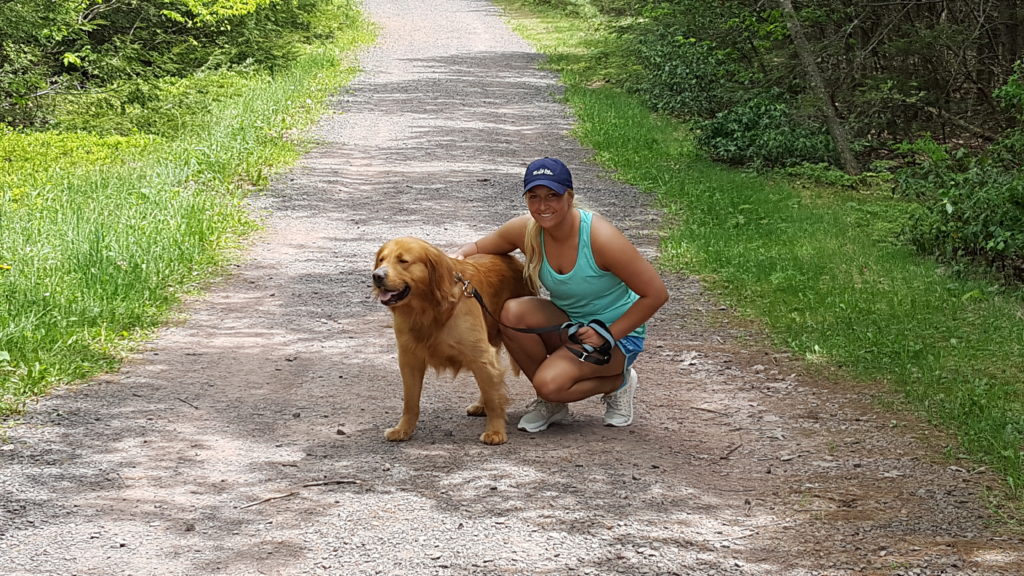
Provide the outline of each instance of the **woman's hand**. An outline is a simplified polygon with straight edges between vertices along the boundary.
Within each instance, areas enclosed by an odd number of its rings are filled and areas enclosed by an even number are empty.
[[[599,332],[588,326],[582,326],[576,331],[575,335],[577,339],[581,344],[585,344],[594,348],[597,349],[604,345],[608,341]],[[613,342],[608,342],[609,345],[614,344]]]
[[[476,242],[469,242],[458,247],[455,251],[448,254],[451,258],[459,260],[465,259],[467,257],[479,253]]]

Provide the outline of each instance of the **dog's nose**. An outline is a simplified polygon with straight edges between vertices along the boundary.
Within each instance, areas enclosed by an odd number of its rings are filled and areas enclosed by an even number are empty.
[[[383,266],[378,268],[372,272],[372,277],[374,284],[378,286],[382,285],[385,281],[387,276],[387,268]]]

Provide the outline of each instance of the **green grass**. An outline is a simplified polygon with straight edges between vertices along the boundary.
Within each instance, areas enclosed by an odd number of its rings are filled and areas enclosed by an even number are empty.
[[[575,132],[582,143],[595,149],[597,159],[618,177],[656,195],[671,224],[661,248],[661,264],[670,270],[698,274],[718,297],[760,322],[777,344],[798,352],[813,364],[838,370],[846,379],[883,382],[903,395],[907,407],[956,433],[959,443],[950,453],[964,453],[1001,473],[1014,497],[1024,498],[1024,360],[1024,295],[995,285],[954,276],[893,240],[911,207],[880,194],[792,185],[789,180],[728,169],[703,160],[692,147],[692,137],[684,124],[650,114],[636,98],[602,84],[603,67],[615,62],[613,41],[596,32],[601,26],[532,6],[510,1],[501,3],[515,12],[517,30],[549,57],[547,64],[564,75],[567,101],[579,119]]]
[[[252,73],[213,74],[182,81],[194,88],[210,85],[217,96],[203,100],[203,104],[169,118],[164,107],[152,114],[136,110],[138,125],[161,128],[129,136],[110,136],[108,130],[125,128],[98,110],[91,123],[82,121],[84,111],[68,111],[56,124],[64,129],[42,134],[0,130],[0,242],[0,415],[18,412],[29,399],[45,393],[50,387],[115,368],[125,353],[168,317],[182,296],[192,292],[230,260],[241,239],[259,225],[256,216],[247,210],[243,199],[267,182],[270,175],[294,162],[305,148],[300,133],[321,115],[327,97],[356,74],[345,55],[372,38],[367,23],[351,19],[332,44],[313,47],[289,67],[272,76]],[[104,132],[83,132],[91,124]]]

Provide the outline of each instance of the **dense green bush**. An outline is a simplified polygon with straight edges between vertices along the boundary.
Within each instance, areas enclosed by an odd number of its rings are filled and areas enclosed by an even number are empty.
[[[0,0],[0,29],[5,30],[0,45],[0,122],[20,126],[38,126],[51,120],[58,108],[78,98],[91,105],[111,106],[129,111],[148,102],[167,88],[167,79],[185,78],[198,73],[229,69],[272,71],[278,66],[291,61],[304,46],[327,35],[325,12],[353,4],[347,0],[54,0],[44,3]]]
[[[1024,61],[1020,61],[1015,66],[1015,72],[1009,79],[1005,85],[995,91],[994,96],[1001,106],[1017,119],[1017,125],[1003,133],[1001,139],[990,148],[987,153],[1001,163],[1011,169],[1024,169]]]
[[[920,250],[957,265],[970,262],[988,267],[1011,281],[1024,281],[1024,130],[1016,128],[1005,132],[1001,139],[982,153],[976,154],[962,148],[953,151],[928,137],[896,148],[907,158],[907,165],[897,173],[897,192],[918,202],[921,209],[906,231],[907,240]],[[1015,73],[1004,86],[994,93],[994,98],[1019,119],[1024,117],[1024,65],[1018,63]]]
[[[902,150],[917,161],[897,173],[897,192],[919,202],[921,208],[906,232],[908,240],[920,250],[952,263],[980,262],[1012,279],[1024,280],[1024,171],[1012,170],[988,157],[977,158],[962,151],[952,152],[929,139],[904,146]]]
[[[834,149],[827,133],[821,126],[802,120],[776,95],[757,98],[737,105],[709,120],[696,123],[698,133],[694,143],[714,160],[737,165],[754,165],[770,167],[790,166],[802,163],[834,162]]]
[[[54,71],[61,65],[60,56],[54,47],[62,43],[73,29],[75,21],[85,5],[83,1],[56,0],[52,2],[27,2],[7,0],[0,0],[0,60],[0,121],[15,124],[30,124],[36,122],[42,115],[39,96],[57,87],[52,78]]]
[[[710,118],[745,98],[744,94],[754,87],[764,85],[763,69],[755,66],[766,40],[772,36],[751,14],[746,6],[736,3],[709,3],[697,0],[650,1],[637,3],[626,0],[606,0],[596,3],[603,13],[618,16],[615,32],[621,39],[622,50],[631,63],[622,82],[622,88],[641,97],[651,109],[683,118],[702,119]]]
[[[590,4],[594,6],[600,13],[611,16],[620,17],[628,17],[633,16],[641,12],[646,6],[650,4],[649,0],[590,0]]]
[[[681,31],[653,26],[646,30],[635,28],[626,37],[624,47],[635,58],[635,65],[622,81],[627,90],[640,96],[651,109],[683,118],[708,118],[729,107],[742,93],[736,89],[731,80],[739,75],[738,68],[725,52],[716,49],[713,43],[682,35]]]

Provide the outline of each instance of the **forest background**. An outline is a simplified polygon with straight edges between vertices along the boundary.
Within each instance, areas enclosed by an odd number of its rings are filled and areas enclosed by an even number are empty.
[[[1024,126],[1024,5],[1018,0],[510,0],[498,3],[530,25],[520,28],[563,76],[568,101],[579,118],[578,137],[622,178],[656,195],[669,218],[661,265],[698,275],[727,302],[764,325],[766,333],[824,370],[892,385],[909,408],[955,431],[961,444],[949,447],[949,458],[969,457],[1001,471],[1015,497],[1024,489],[1024,327]],[[373,37],[354,0],[0,0],[0,326],[0,412],[11,414],[53,386],[111,369],[173,311],[174,305],[231,261],[234,246],[259,224],[243,200],[304,151],[302,132],[322,111],[324,100],[353,76],[351,53]]]

